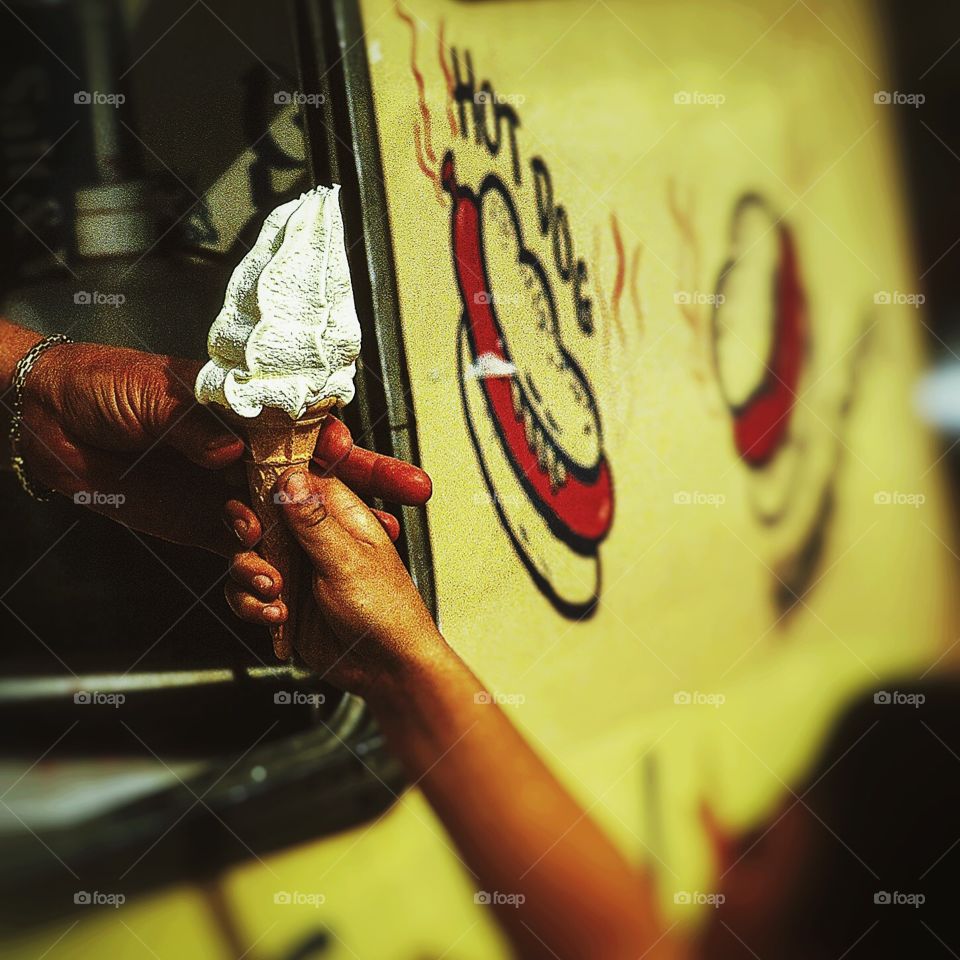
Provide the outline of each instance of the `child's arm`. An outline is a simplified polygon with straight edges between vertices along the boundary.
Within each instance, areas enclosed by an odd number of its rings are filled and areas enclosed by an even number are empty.
[[[287,520],[315,566],[314,595],[336,639],[299,651],[307,663],[332,682],[366,698],[414,784],[422,789],[453,839],[480,892],[485,892],[518,956],[533,958],[661,958],[677,956],[662,937],[650,885],[631,867],[531,749],[439,633],[387,536],[365,505],[338,481],[300,472],[286,474]],[[274,622],[262,616],[272,594],[258,591],[252,577],[272,574],[264,562],[245,553],[236,561],[228,598],[236,613],[254,622]]]
[[[491,905],[519,956],[534,958],[652,958],[672,956],[665,942],[651,950],[661,933],[650,884],[628,864],[577,802],[566,792],[460,659],[451,651],[422,667],[415,667],[396,684],[387,684],[369,700],[395,752],[400,756],[412,781],[422,789],[475,877],[477,889],[489,894]]]

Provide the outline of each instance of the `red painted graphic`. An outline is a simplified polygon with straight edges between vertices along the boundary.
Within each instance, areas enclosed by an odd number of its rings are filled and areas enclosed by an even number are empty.
[[[487,376],[481,380],[488,404],[513,467],[548,518],[551,529],[568,541],[585,545],[598,543],[610,529],[613,507],[610,473],[605,458],[586,469],[568,457],[562,445],[554,445],[551,452],[562,467],[561,479],[551,473],[543,455],[528,440],[530,430],[515,403],[517,393],[521,394],[520,410],[529,410],[535,436],[542,436],[548,444],[562,426],[545,421],[551,411],[537,403],[535,382],[527,377],[525,384],[515,375]],[[442,186],[453,197],[452,238],[455,264],[465,309],[473,361],[492,357],[501,362],[503,369],[514,366],[507,338],[499,322],[482,249],[480,198],[470,189],[456,184],[452,156],[446,157],[441,173]],[[591,406],[589,387],[573,360],[560,346],[551,358],[556,369],[566,372],[569,388],[582,405]],[[497,177],[488,177],[484,189],[499,191],[512,217],[520,263],[526,263],[535,275],[543,273],[538,263],[523,245],[520,227],[508,193]],[[538,293],[549,305],[555,322],[555,310],[546,278],[541,276],[542,288]],[[589,417],[583,429],[594,429]]]

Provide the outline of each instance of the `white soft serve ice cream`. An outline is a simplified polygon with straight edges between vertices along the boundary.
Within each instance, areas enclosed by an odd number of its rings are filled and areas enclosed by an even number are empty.
[[[327,188],[320,186],[275,209],[265,221],[255,245],[234,270],[227,287],[224,304],[208,335],[209,362],[200,371],[194,392],[201,403],[217,403],[246,418],[256,418],[265,407],[281,409],[297,420],[311,404],[331,396],[346,404],[354,395],[355,362],[359,354],[361,333],[352,294],[339,201],[339,185]]]

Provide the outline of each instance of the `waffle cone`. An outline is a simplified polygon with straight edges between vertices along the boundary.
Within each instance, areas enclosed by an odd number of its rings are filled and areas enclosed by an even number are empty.
[[[330,398],[310,407],[299,420],[293,421],[283,411],[267,408],[256,418],[244,424],[250,458],[246,464],[251,504],[261,523],[262,535],[257,551],[280,572],[283,583],[281,598],[289,609],[287,622],[272,629],[274,652],[278,659],[285,661],[291,657],[306,617],[306,610],[310,601],[310,586],[307,560],[283,519],[280,505],[275,498],[275,486],[280,476],[291,466],[310,463],[323,422],[337,400]]]

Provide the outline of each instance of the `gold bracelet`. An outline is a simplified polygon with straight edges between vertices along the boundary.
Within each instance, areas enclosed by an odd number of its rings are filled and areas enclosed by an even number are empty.
[[[35,500],[42,501],[49,500],[54,491],[37,484],[30,478],[20,447],[23,423],[22,412],[25,383],[29,374],[39,357],[48,349],[59,344],[74,342],[64,334],[54,334],[34,344],[16,364],[12,380],[13,400],[9,436],[11,455],[11,467],[22,489]]]

